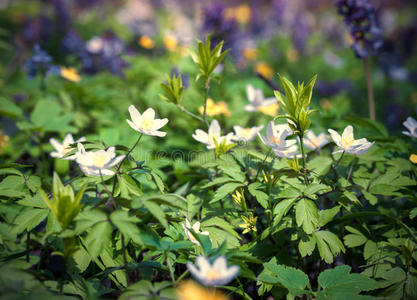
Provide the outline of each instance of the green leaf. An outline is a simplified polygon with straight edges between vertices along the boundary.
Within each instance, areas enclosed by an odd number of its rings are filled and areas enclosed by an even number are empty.
[[[315,205],[313,201],[306,199],[302,199],[297,202],[295,207],[296,215],[296,221],[298,226],[303,228],[303,229],[307,234],[311,234],[315,230],[319,223],[318,217],[319,218],[317,206]]]
[[[229,194],[231,194],[238,188],[243,186],[243,184],[241,183],[231,182],[223,185],[217,190],[213,198],[209,203],[212,204],[224,198]]]
[[[306,235],[301,237],[298,246],[299,251],[302,257],[304,257],[312,254],[316,246],[316,240],[314,236],[308,235]]]
[[[274,225],[279,223],[281,220],[288,212],[291,208],[295,202],[295,199],[289,199],[281,201],[274,207],[273,214],[274,212]]]
[[[322,227],[332,220],[337,214],[340,210],[340,206],[336,206],[330,209],[320,210],[319,215],[319,226]]]
[[[334,256],[337,256],[341,252],[345,252],[345,248],[339,238],[333,233],[329,231],[318,231],[313,233],[316,241],[318,250],[321,257],[326,263],[332,263],[334,259]]]
[[[304,293],[304,290],[309,282],[308,276],[300,270],[290,267],[282,265],[278,265],[273,262],[269,262],[264,264],[265,269],[266,268],[276,275],[278,282],[288,289],[291,295],[296,296]]]
[[[269,205],[268,204],[269,196],[264,192],[259,190],[260,187],[261,189],[261,184],[258,182],[254,182],[256,183],[253,183],[248,186],[248,190],[251,195],[255,197],[258,202],[263,208],[267,209]]]
[[[379,288],[379,284],[374,280],[367,277],[361,274],[350,274],[351,266],[342,265],[337,267],[333,269],[326,270],[320,274],[318,278],[318,282],[323,290],[320,295],[318,299],[361,299],[353,296],[357,295],[363,291],[370,291]],[[347,293],[349,298],[341,298],[345,295],[346,297]]]
[[[123,210],[118,210],[113,212],[110,216],[110,220],[121,233],[125,236],[140,244],[141,242],[140,238],[139,237],[139,233],[140,233],[138,228],[136,225],[139,221],[136,216],[133,216],[129,215],[127,211]]]
[[[145,201],[147,200],[143,201],[143,204],[151,213],[165,228],[168,228],[168,223],[164,212],[160,206],[155,203],[151,201]]]
[[[111,224],[107,221],[101,221],[103,222],[96,223],[90,230],[85,240],[85,245],[89,254],[93,259],[97,257],[101,253],[103,249],[106,244],[111,242],[111,238],[112,228]]]
[[[31,230],[41,223],[47,216],[49,212],[47,209],[37,209],[29,207],[26,207],[17,217],[13,223],[17,225],[13,228],[13,232],[18,234],[23,232],[25,230],[29,231]]]
[[[360,246],[364,244],[368,240],[366,236],[360,231],[355,228],[350,226],[346,226],[345,228],[351,233],[344,236],[344,241],[347,246],[351,248]]]

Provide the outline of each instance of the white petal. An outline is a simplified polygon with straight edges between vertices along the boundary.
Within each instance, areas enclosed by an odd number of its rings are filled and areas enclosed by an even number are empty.
[[[58,152],[62,152],[64,148],[63,145],[60,144],[56,139],[52,138],[51,137],[49,141],[50,143]]]
[[[55,152],[51,152],[50,155],[52,157],[57,158],[61,158],[63,157],[63,153],[54,151]]]
[[[237,266],[230,266],[223,275],[225,283],[222,284],[226,284],[228,283],[238,275],[239,271],[240,268]]]
[[[260,133],[258,132],[257,134],[263,143],[268,146],[268,144],[269,144],[267,139]]]
[[[253,106],[255,105],[249,104],[244,106],[244,110],[248,112],[253,112],[257,111],[257,107]]]
[[[208,142],[208,134],[202,130],[198,128],[192,136],[194,139],[202,143],[207,144]]]
[[[136,131],[140,131],[138,129],[138,126],[137,126],[131,121],[127,119],[126,118],[127,123],[131,126],[130,127]]]
[[[328,131],[330,134],[334,142],[338,145],[340,145],[341,140],[341,136],[336,131],[332,129],[328,129]]]
[[[217,120],[214,119],[211,123],[209,127],[209,128],[208,132],[213,135],[216,136],[220,136],[221,132],[221,129],[219,124]]]
[[[270,138],[275,136],[275,126],[273,121],[270,121],[267,126],[266,133],[266,134],[267,139],[271,139]]]
[[[152,131],[150,134],[150,135],[155,136],[161,137],[165,137],[167,133],[166,132],[158,131]]]
[[[63,141],[63,145],[66,146],[74,143],[74,140],[72,134],[68,133],[65,137]]]
[[[155,129],[158,129],[164,126],[168,123],[168,119],[166,118],[162,119],[157,119],[155,123],[157,124],[157,128]]]
[[[254,102],[255,98],[255,90],[253,86],[254,85],[248,84],[246,87],[246,94],[249,102]]]
[[[154,120],[155,118],[155,112],[153,108],[149,108],[143,112],[142,117],[144,119],[149,119]]]
[[[131,119],[133,122],[134,123],[138,123],[142,118],[141,114],[139,112],[134,105],[130,105],[128,109]]]
[[[213,268],[223,273],[227,268],[227,262],[225,257],[224,256],[220,256],[215,260],[213,264]]]
[[[204,276],[203,278],[201,270],[198,270],[192,263],[188,262],[187,263],[186,265],[191,274],[200,281],[202,281],[204,280]]]
[[[201,273],[204,274],[208,271],[211,267],[209,260],[205,257],[201,255],[196,258],[196,265],[198,266]]]
[[[345,138],[354,139],[353,128],[351,125],[348,125],[344,130],[342,134],[342,137]]]
[[[193,230],[198,233],[200,230],[200,222],[196,222],[192,227]]]

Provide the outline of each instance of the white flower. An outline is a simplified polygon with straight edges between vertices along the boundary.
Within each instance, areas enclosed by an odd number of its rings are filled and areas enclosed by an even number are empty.
[[[263,129],[264,126],[262,125],[249,128],[246,128],[236,125],[234,126],[233,126],[235,133],[233,140],[237,141],[241,141],[248,142],[253,140],[256,136],[259,131]]]
[[[78,151],[76,155],[76,161],[79,165],[81,170],[87,175],[97,176],[108,175],[113,175],[115,171],[109,170],[109,169],[114,167],[124,159],[125,155],[117,156],[116,158],[115,147],[111,147],[106,150],[90,151],[87,152],[82,144],[78,142]]]
[[[244,110],[249,112],[253,112],[259,110],[259,108],[266,107],[270,106],[277,103],[277,100],[274,98],[269,98],[265,99],[262,91],[263,90],[254,88],[254,87],[250,84],[246,86],[246,91],[247,97],[250,103],[250,104],[244,106]]]
[[[304,139],[303,137],[303,142],[305,146],[309,149],[314,150],[321,148],[327,144],[329,143],[329,139],[325,133],[320,133],[317,137],[312,130],[308,130],[306,133]]]
[[[155,112],[152,108],[148,108],[143,114],[140,114],[138,110],[136,109],[134,105],[130,105],[128,109],[132,120],[133,121],[127,120],[128,124],[135,130],[141,133],[148,135],[162,137],[166,136],[166,132],[158,131],[158,130],[169,122],[167,118],[161,119],[155,119]]]
[[[73,160],[77,159],[75,154],[67,157],[65,157],[66,154],[73,150],[73,148],[69,146],[74,143],[77,142],[81,142],[86,140],[85,137],[82,137],[76,141],[74,141],[73,137],[69,132],[65,137],[61,145],[56,139],[52,138],[50,138],[50,144],[54,147],[56,151],[51,152],[50,155],[55,158],[61,158],[67,160]]]
[[[267,128],[267,136],[266,138],[258,132],[258,135],[263,143],[267,146],[271,148],[276,156],[281,157],[288,158],[292,158],[298,155],[298,148],[296,140],[286,140],[287,136],[294,134],[288,125],[289,124],[283,124],[275,125],[273,121],[269,121]]]
[[[200,246],[200,244],[199,242],[193,235],[190,231],[189,229],[193,229],[194,232],[198,234],[205,235],[209,236],[209,232],[207,231],[200,232],[200,222],[196,222],[192,227],[188,219],[186,219],[186,223],[185,224],[181,224],[184,230],[186,235],[191,242],[195,244]]]
[[[212,149],[216,148],[216,145],[215,140],[219,145],[225,141],[226,145],[232,144],[233,134],[234,133],[229,133],[225,136],[221,136],[221,129],[219,124],[217,120],[214,119],[211,123],[208,130],[208,133],[207,133],[200,129],[197,129],[193,135],[192,136],[194,139],[202,143],[207,145],[207,149]]]
[[[102,51],[104,46],[104,41],[101,37],[97,36],[95,36],[86,43],[86,49],[91,53],[98,53]]]
[[[227,267],[227,262],[224,256],[221,256],[216,259],[212,265],[206,257],[200,255],[197,257],[196,262],[197,267],[192,264],[193,263],[187,262],[187,267],[193,276],[203,284],[209,286],[213,286],[224,285],[228,283],[236,277],[239,271],[239,266],[233,266]]]
[[[417,121],[411,117],[408,117],[404,123],[402,124],[410,131],[403,131],[402,133],[408,136],[412,137],[417,138]]]
[[[333,140],[336,144],[341,150],[335,151],[334,153],[342,152],[344,151],[348,153],[357,155],[362,154],[369,150],[369,149],[375,142],[370,142],[365,138],[360,139],[356,140],[354,138],[353,131],[353,127],[349,124],[344,130],[341,137],[335,130],[330,129],[328,130]]]

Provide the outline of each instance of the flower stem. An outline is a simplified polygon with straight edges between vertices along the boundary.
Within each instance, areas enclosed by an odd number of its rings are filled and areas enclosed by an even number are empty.
[[[301,134],[299,137],[300,142],[300,146],[302,154],[302,160],[303,170],[303,174],[305,181],[306,185],[309,185],[309,181],[308,179],[306,165],[306,159],[304,147],[303,137]]]
[[[208,128],[209,126],[207,119],[206,121],[207,107],[207,100],[210,86],[209,88],[209,85],[210,77],[207,77],[205,83],[204,104],[203,116],[203,120],[206,124]]]
[[[343,157],[345,153],[345,151],[343,151],[340,157],[336,162],[334,165],[335,166],[331,166],[328,172],[324,175],[323,176],[321,180],[320,181],[321,184],[325,178],[329,174],[331,169],[335,169],[340,162]]]
[[[126,275],[127,281],[127,285],[130,285],[130,280],[129,276],[128,267],[126,251],[125,239],[123,234],[121,232],[121,239],[122,249],[124,265],[125,270],[127,277]]]
[[[138,144],[140,141],[143,135],[143,133],[141,133],[137,140],[135,144],[131,147],[126,155],[119,164],[117,168],[119,170],[125,160],[131,153]]]
[[[193,113],[187,110],[186,108],[179,104],[177,104],[177,106],[181,111],[198,120],[204,123],[205,123],[204,119]]]
[[[269,150],[266,155],[261,164],[263,165],[270,154],[272,150],[270,147]],[[260,167],[259,166],[255,177],[254,182],[256,182],[258,176],[260,171]]]
[[[364,64],[366,78],[367,84],[368,98],[369,116],[371,120],[375,120],[376,119],[375,108],[375,103],[373,91],[372,81],[371,74],[370,65],[368,57],[363,58]]]

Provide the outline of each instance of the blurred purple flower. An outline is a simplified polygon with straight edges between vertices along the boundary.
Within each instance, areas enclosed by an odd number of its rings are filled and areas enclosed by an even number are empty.
[[[84,50],[85,46],[83,39],[79,36],[75,30],[70,30],[64,37],[61,41],[61,47],[62,51],[67,53],[78,54]]]
[[[375,9],[369,0],[338,0],[334,3],[338,10],[338,13],[344,17],[344,21],[354,41],[353,45],[351,47],[355,54],[359,58],[364,58],[368,56],[370,52],[376,52],[382,45],[382,31],[377,23]]]
[[[224,16],[226,7],[222,2],[216,1],[211,5],[206,7],[203,11],[203,19],[202,30],[204,34],[210,34],[213,45],[217,44],[224,39],[226,47],[230,47],[230,45],[235,41],[238,29],[237,23],[232,19],[228,19]]]
[[[340,80],[330,81],[326,81],[322,80],[318,81],[316,86],[316,90],[319,95],[323,97],[331,97],[343,91],[349,91],[352,87],[352,83],[347,79],[338,79]]]
[[[25,71],[28,73],[29,78],[34,78],[39,71],[43,76],[49,76],[55,74],[60,74],[60,67],[55,65],[51,64],[52,59],[50,55],[46,51],[42,50],[39,44],[35,44],[33,52],[32,57],[25,61],[24,66]]]

